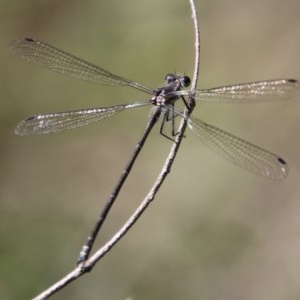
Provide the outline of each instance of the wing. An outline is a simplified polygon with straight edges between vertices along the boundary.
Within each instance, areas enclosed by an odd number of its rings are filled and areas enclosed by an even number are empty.
[[[36,135],[41,134],[56,133],[61,131],[75,128],[84,126],[112,116],[118,112],[127,109],[148,105],[150,104],[148,100],[143,102],[138,102],[131,104],[127,104],[103,108],[96,108],[72,111],[47,114],[36,115],[28,118],[24,120],[17,125],[15,129],[15,133],[19,135]]]
[[[286,177],[288,173],[288,167],[285,161],[279,156],[261,148],[216,127],[208,124],[192,116],[188,121],[189,126],[197,135],[200,140],[210,148],[221,156],[233,163],[254,173],[271,179],[282,179]]]
[[[249,171],[261,176],[276,180],[285,178],[288,173],[288,167],[286,162],[279,156],[261,148],[244,140],[218,128],[206,123],[196,117],[190,116],[187,121],[191,130],[195,132],[200,140],[210,148],[222,157],[235,164]],[[176,113],[184,117],[184,115],[181,110],[176,109]]]
[[[68,76],[83,80],[106,85],[117,85],[130,86],[141,91],[152,94],[152,89],[130,80],[117,75],[113,74],[108,71],[59,49],[56,48],[41,41],[30,38],[12,40],[9,45],[11,52],[31,62],[39,65],[43,67]]]
[[[183,91],[175,92],[174,95],[179,96],[181,95],[186,96],[194,96],[197,101],[207,102],[230,103],[250,103],[285,100],[292,98],[300,94],[300,85],[299,81],[292,79],[279,79],[277,80],[271,80],[248,83],[227,86],[201,90],[193,91]]]

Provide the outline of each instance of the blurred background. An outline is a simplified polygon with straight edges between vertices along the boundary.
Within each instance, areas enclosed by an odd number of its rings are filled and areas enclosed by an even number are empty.
[[[165,75],[170,72],[192,74],[194,63],[194,33],[188,1],[171,0],[131,1],[57,1],[16,1],[0,0],[1,107],[0,186],[0,299],[29,299],[59,279],[74,267],[79,251],[145,127],[149,113],[149,107],[125,112],[94,125],[54,135],[24,137],[14,136],[14,127],[19,121],[33,114],[106,106],[148,99],[147,95],[129,88],[105,87],[65,77],[31,64],[10,53],[8,49],[9,40],[21,37],[34,37],[67,51],[113,72],[154,88],[163,84]],[[171,173],[151,206],[130,232],[95,268],[90,274],[79,279],[57,294],[52,299],[269,299],[300,299],[300,210],[299,99],[282,102],[237,105],[199,104],[193,113],[206,121],[281,155],[290,165],[290,174],[285,181],[274,182],[254,175],[227,162],[201,144],[188,130]],[[203,1],[197,1],[201,29],[201,70],[198,88],[206,88],[244,82],[288,77],[300,79],[300,4],[299,0]],[[171,147],[171,142],[161,136],[155,127],[97,242],[98,247],[109,239],[133,211],[152,185]]]

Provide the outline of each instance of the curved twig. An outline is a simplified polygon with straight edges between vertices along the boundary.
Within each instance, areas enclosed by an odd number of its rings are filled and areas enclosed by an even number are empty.
[[[53,285],[34,298],[35,299],[46,299],[85,273],[91,270],[94,265],[122,238],[135,223],[153,200],[160,187],[166,178],[171,169],[173,163],[180,146],[187,125],[186,118],[183,118],[178,129],[179,134],[177,135],[170,152],[158,177],[148,194],[137,209],[117,233],[103,246],[92,256],[85,262],[84,266],[79,266]],[[200,35],[197,14],[194,0],[189,0],[191,8],[195,34],[195,63],[193,77],[191,86],[191,90],[196,90],[197,80],[198,82],[200,59]],[[188,117],[191,113],[194,107],[194,99],[190,96],[189,101],[190,108],[185,110],[185,116]]]

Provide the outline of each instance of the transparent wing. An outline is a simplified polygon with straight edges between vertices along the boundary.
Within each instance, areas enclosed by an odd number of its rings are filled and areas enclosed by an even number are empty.
[[[178,96],[182,95],[185,96],[190,96],[194,95],[195,99],[199,101],[206,102],[231,103],[249,103],[273,101],[284,100],[295,97],[300,94],[300,85],[299,81],[292,79],[279,79],[275,80],[271,80],[248,83],[227,86],[201,90],[193,91],[182,91],[171,93]]]
[[[127,104],[103,108],[96,108],[72,111],[47,114],[36,115],[28,118],[24,120],[17,125],[15,129],[15,133],[19,135],[36,135],[41,134],[56,133],[64,130],[71,129],[88,125],[95,122],[112,116],[118,112],[127,109],[139,107],[149,105],[149,100],[144,102],[138,102],[131,104]]]
[[[197,135],[200,140],[219,155],[233,163],[258,175],[272,179],[284,179],[288,173],[288,167],[286,162],[279,156],[261,148],[214,126],[210,125],[195,117],[191,116],[188,120],[188,125]],[[183,116],[182,112],[176,109],[176,113],[177,113]]]
[[[12,40],[9,45],[11,52],[31,62],[59,73],[79,79],[101,84],[110,85],[119,85],[130,86],[139,90],[152,94],[152,89],[130,80],[117,75],[113,74],[108,71],[59,49],[56,48],[41,41],[30,38]]]

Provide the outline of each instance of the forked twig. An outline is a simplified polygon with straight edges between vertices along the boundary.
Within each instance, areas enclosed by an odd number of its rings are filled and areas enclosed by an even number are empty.
[[[192,112],[194,105],[194,100],[191,96],[189,99],[189,109],[186,108],[184,112],[186,118],[182,118],[174,143],[162,169],[157,179],[147,195],[140,205],[128,220],[122,227],[113,237],[82,265],[77,266],[76,268],[60,280],[35,297],[34,299],[46,299],[85,273],[91,270],[96,263],[122,238],[135,223],[149,205],[154,199],[156,194],[170,171],[183,137],[187,124],[186,119]],[[197,81],[198,79],[200,59],[200,35],[197,14],[194,0],[189,0],[191,8],[195,34],[195,63],[193,77],[191,86],[191,90],[196,90]]]

